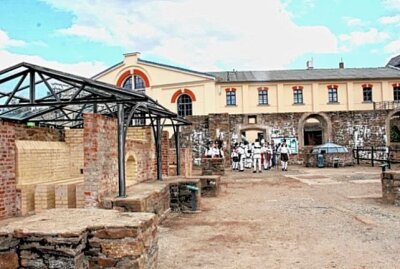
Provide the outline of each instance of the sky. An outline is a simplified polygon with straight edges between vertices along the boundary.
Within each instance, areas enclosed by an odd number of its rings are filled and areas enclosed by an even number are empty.
[[[0,0],[0,69],[25,61],[85,76],[91,76],[123,60],[123,53],[140,52],[143,59],[201,71],[296,69],[305,69],[307,61],[312,60],[314,68],[336,68],[342,59],[347,67],[369,67],[384,66],[390,58],[400,54],[400,0],[249,0],[243,1],[223,0],[56,0]]]

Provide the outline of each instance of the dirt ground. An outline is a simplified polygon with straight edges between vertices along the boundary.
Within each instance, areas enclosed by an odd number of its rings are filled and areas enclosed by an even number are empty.
[[[255,175],[249,171],[242,173],[230,172],[223,178],[222,191],[218,198],[202,198],[201,212],[197,214],[173,215],[165,221],[160,228],[159,247],[159,269],[200,268],[368,268],[400,268],[400,207],[382,204],[381,199],[380,169],[369,167],[331,168],[320,169],[316,168],[289,167],[289,172],[270,171]]]

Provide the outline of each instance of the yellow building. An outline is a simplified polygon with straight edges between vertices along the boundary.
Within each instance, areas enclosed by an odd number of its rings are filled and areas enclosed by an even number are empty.
[[[309,68],[301,70],[249,71],[232,71],[204,73],[140,59],[140,53],[130,53],[125,55],[124,60],[93,77],[97,80],[117,85],[124,88],[142,90],[169,109],[183,116],[192,115],[207,115],[211,113],[245,114],[264,113],[306,112],[314,113],[329,111],[348,111],[373,110],[376,103],[381,104],[385,101],[400,101],[400,70],[397,66],[400,59],[392,58],[392,64],[385,67],[369,68],[345,68],[341,62],[339,68],[331,69],[319,69]]]

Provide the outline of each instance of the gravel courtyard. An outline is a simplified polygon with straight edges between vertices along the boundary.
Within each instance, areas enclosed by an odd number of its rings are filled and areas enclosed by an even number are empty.
[[[159,253],[159,269],[200,268],[344,268],[400,268],[400,208],[383,204],[381,198],[380,169],[371,167],[329,168],[324,169],[296,167],[292,166],[288,172],[270,171],[255,175],[248,170],[243,173],[229,172],[223,177],[221,195],[216,198],[203,198],[200,214],[172,215],[160,226]]]

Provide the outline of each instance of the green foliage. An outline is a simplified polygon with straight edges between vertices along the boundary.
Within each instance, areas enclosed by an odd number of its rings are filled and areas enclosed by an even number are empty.
[[[398,126],[396,125],[391,125],[390,128],[390,142],[400,142],[400,130]]]

